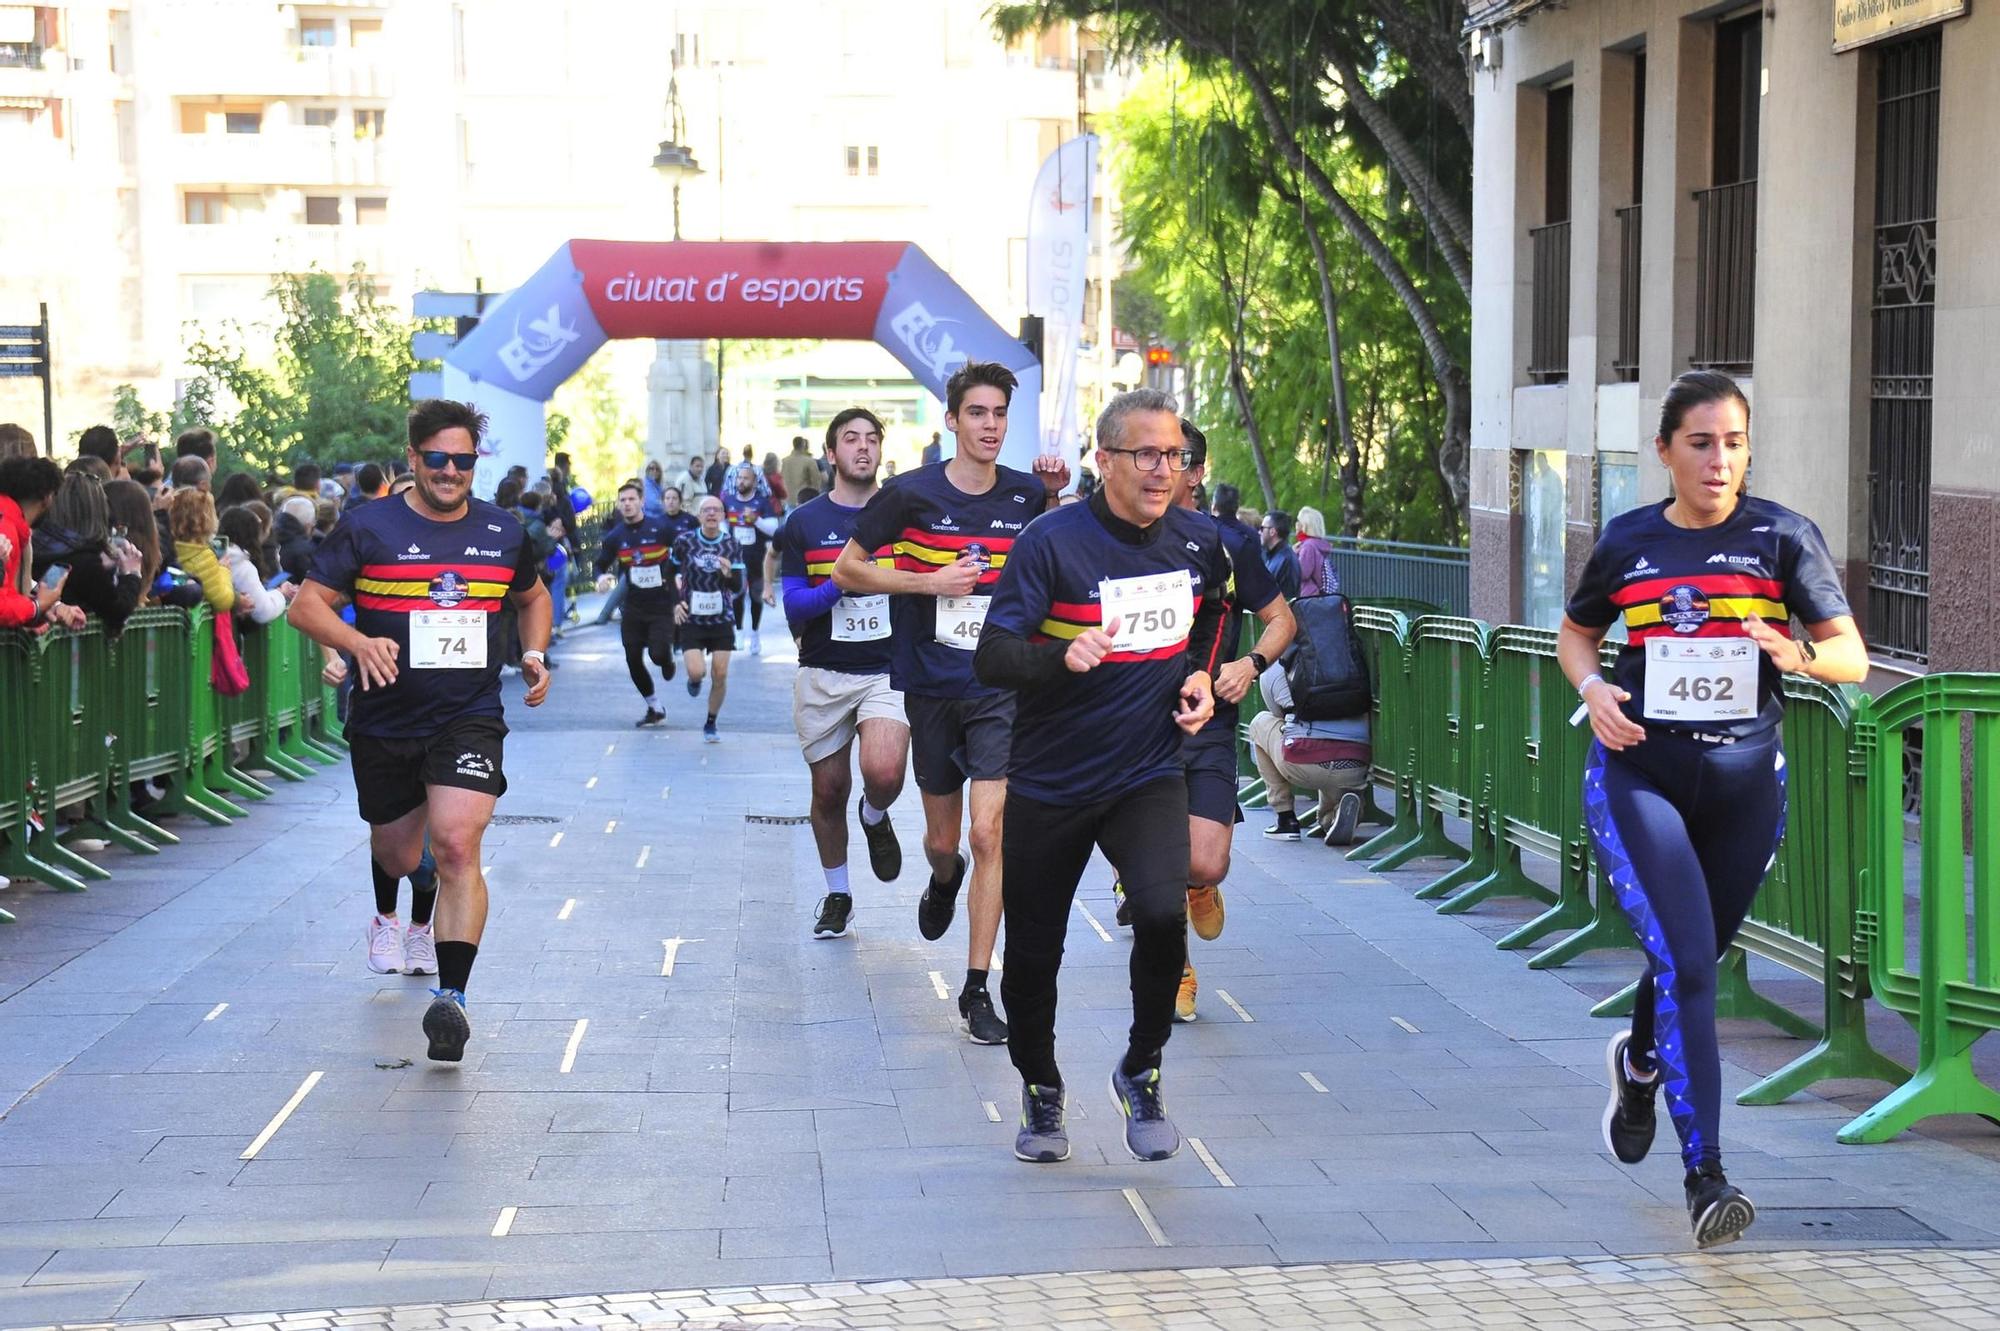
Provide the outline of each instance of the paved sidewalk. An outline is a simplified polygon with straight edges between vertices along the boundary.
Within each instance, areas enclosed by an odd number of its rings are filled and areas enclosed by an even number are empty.
[[[1081,1298],[1166,1290],[1207,1320],[1115,1321],[1117,1304],[1039,1307],[1037,1325],[1086,1308],[1079,1325],[1251,1325],[1262,1286],[1318,1293],[1472,1281],[1529,1310],[1545,1290],[1644,1280],[1648,1291],[1742,1300],[1774,1271],[1819,1273],[1763,1292],[1793,1321],[1796,1292],[1833,1314],[1918,1314],[1897,1290],[1969,1290],[1992,1305],[1991,1258],[1938,1247],[2000,1247],[2000,1171],[1984,1124],[1971,1151],[1934,1136],[1845,1149],[1831,1135],[1852,1111],[1822,1099],[1724,1113],[1727,1162],[1765,1212],[1741,1256],[1690,1259],[1672,1149],[1629,1171],[1597,1142],[1604,1040],[1576,986],[1630,976],[1632,955],[1539,975],[1489,945],[1491,919],[1439,919],[1406,889],[1425,874],[1374,878],[1319,846],[1264,843],[1259,815],[1242,829],[1224,938],[1196,946],[1203,1020],[1177,1029],[1166,1063],[1169,1108],[1202,1149],[1153,1166],[1126,1158],[1102,1083],[1129,1021],[1125,940],[1113,926],[1108,869],[1094,868],[1070,934],[1058,1047],[1076,1094],[1075,1159],[1059,1167],[1021,1166],[1009,1153],[1018,1087],[1004,1051],[966,1045],[949,1002],[964,966],[963,921],[938,945],[921,941],[912,918],[924,875],[913,789],[895,810],[909,868],[895,885],[872,881],[856,830],[857,936],[817,943],[808,934],[822,885],[806,827],[750,818],[803,816],[807,784],[789,729],[790,656],[738,657],[720,746],[700,744],[698,705],[669,685],[669,728],[640,733],[614,630],[572,633],[549,707],[510,715],[508,819],[489,839],[494,911],[472,989],[473,1045],[458,1068],[427,1065],[417,1027],[426,982],[368,973],[361,930],[370,910],[365,839],[344,767],[283,788],[236,828],[176,827],[185,843],[149,861],[107,852],[115,878],[76,898],[17,885],[0,948],[0,1327],[753,1287],[772,1309],[726,1315],[860,1327],[881,1310],[819,1291],[829,1283],[1091,1271],[1160,1273],[1099,1278]],[[1046,1281],[940,1286],[973,1301],[1068,1287]],[[251,1144],[309,1080],[299,1106],[248,1160]],[[1799,1046],[1758,1037],[1759,1058]],[[508,1326],[474,1311],[453,1325]],[[1271,1273],[1274,1264],[1359,1263]]]

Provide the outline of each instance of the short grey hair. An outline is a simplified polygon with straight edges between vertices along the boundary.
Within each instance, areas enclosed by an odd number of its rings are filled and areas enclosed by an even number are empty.
[[[1174,396],[1162,390],[1150,388],[1140,388],[1117,394],[1102,410],[1096,423],[1096,441],[1099,449],[1122,445],[1126,418],[1139,413],[1161,412],[1179,416],[1178,404]]]

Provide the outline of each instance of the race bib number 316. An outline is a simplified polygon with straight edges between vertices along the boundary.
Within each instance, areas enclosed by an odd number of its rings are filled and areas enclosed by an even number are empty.
[[[1748,720],[1756,715],[1760,648],[1749,638],[1723,638],[1672,640],[1656,638],[1646,642],[1646,673],[1643,711],[1646,718],[1659,721],[1716,723]]]
[[[885,594],[856,597],[841,597],[832,609],[830,638],[835,642],[872,642],[887,638],[890,633],[888,598]]]

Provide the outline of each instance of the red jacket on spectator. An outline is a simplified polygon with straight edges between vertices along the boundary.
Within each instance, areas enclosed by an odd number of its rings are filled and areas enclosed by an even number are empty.
[[[0,534],[5,535],[11,547],[5,561],[4,582],[0,582],[0,628],[24,627],[32,623],[38,614],[35,599],[21,590],[22,570],[32,556],[32,537],[30,528],[16,500],[0,494]]]

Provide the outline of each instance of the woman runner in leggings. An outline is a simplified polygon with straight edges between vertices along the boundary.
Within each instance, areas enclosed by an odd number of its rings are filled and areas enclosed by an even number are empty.
[[[1680,376],[1665,394],[1655,447],[1673,482],[1670,498],[1620,514],[1606,524],[1567,606],[1558,646],[1561,665],[1583,700],[1594,737],[1584,775],[1583,803],[1600,864],[1648,957],[1629,1030],[1613,1037],[1607,1052],[1611,1099],[1603,1121],[1606,1146],[1625,1164],[1643,1161],[1655,1135],[1655,1094],[1662,1085],[1680,1143],[1694,1240],[1703,1248],[1732,1241],[1754,1221],[1754,1205],[1723,1175],[1718,1140],[1721,1091],[1715,1008],[1716,971],[1773,861],[1785,819],[1785,761],[1779,738],[1782,673],[1801,673],[1829,683],[1861,681],[1869,663],[1824,538],[1810,519],[1743,490],[1750,461],[1748,402],[1731,378],[1701,370]],[[1620,618],[1629,634],[1609,679],[1599,673],[1599,643]],[[1792,620],[1802,621],[1809,636],[1794,636]]]

